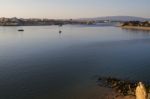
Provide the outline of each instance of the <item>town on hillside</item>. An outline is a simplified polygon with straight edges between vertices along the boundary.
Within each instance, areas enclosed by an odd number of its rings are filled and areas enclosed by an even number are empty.
[[[17,18],[15,17],[11,18],[7,18],[3,17],[1,18],[0,19],[0,26],[34,26],[49,25],[60,25],[73,24],[77,25],[75,24],[91,25],[101,25],[110,26],[111,25],[115,26],[113,25],[117,26],[115,25],[124,26],[137,26],[146,27],[150,27],[150,21],[145,20],[143,21],[137,21],[132,19],[132,22],[131,20],[127,21],[118,19],[117,21],[118,16],[116,19],[110,18],[108,20],[107,16],[106,18],[92,19],[63,19],[65,20],[61,19],[47,19],[31,18],[27,19],[23,18]]]
[[[66,20],[60,20],[48,19],[44,19],[32,18],[28,19],[20,18],[13,17],[15,18],[7,18],[4,17],[0,18],[0,26],[31,26],[46,25],[57,25],[72,24],[86,24],[86,22],[84,21],[78,21],[70,19]]]

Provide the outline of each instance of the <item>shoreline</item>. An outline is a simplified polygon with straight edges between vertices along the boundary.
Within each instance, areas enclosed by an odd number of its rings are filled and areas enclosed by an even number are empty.
[[[109,88],[113,90],[114,90],[115,94],[115,96],[113,96],[115,98],[112,98],[112,96],[109,99],[137,99],[135,98],[140,99],[150,99],[147,97],[150,97],[150,86],[149,84],[145,82],[145,85],[143,82],[128,80],[124,80],[116,78],[108,77],[99,77],[98,81],[97,82],[100,87]]]
[[[81,87],[75,86],[76,88],[71,91],[67,92],[69,93],[68,98],[73,99],[135,99],[137,98],[133,95],[125,95],[127,96],[122,95],[118,92],[111,88],[96,86],[88,86],[88,88],[85,88],[85,89]]]
[[[150,31],[150,27],[146,27],[134,26],[121,26],[122,29],[128,29],[141,30]]]

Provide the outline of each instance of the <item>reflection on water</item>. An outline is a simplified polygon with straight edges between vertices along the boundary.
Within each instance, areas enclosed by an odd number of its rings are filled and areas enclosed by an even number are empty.
[[[148,30],[143,30],[131,29],[125,29],[123,28],[121,29],[127,32],[138,33],[142,33],[143,36],[143,34],[150,35],[150,31]]]
[[[63,32],[60,35],[58,32],[58,26],[40,26],[32,27],[34,26],[23,27],[25,31],[23,32],[18,32],[16,27],[0,27],[0,92],[0,98],[3,99],[70,99],[70,97],[73,99],[80,99],[81,97],[78,90],[82,90],[84,94],[92,96],[92,93],[86,91],[89,89],[95,89],[95,79],[92,77],[96,75],[107,76],[115,76],[115,77],[132,79],[141,80],[149,80],[150,62],[149,60],[150,56],[150,37],[149,33],[142,31],[137,31],[123,30],[119,28],[115,27],[91,27],[69,26],[70,25],[61,27]],[[81,99],[87,99],[89,96],[83,97],[83,94]]]
[[[59,33],[59,39],[62,40],[62,33],[63,32]]]

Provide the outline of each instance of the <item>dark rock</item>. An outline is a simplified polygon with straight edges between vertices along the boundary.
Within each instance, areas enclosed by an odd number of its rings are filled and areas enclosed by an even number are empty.
[[[97,82],[99,86],[111,88],[115,89],[116,91],[117,92],[124,96],[133,95],[135,95],[135,90],[137,86],[139,81],[134,81],[126,80],[122,80],[117,78],[109,77],[99,77]],[[150,92],[150,85],[148,84],[145,85],[146,87],[147,92]]]

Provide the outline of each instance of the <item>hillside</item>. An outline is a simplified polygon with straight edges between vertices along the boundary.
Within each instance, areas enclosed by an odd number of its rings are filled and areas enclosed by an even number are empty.
[[[150,21],[150,18],[134,17],[135,16],[105,16],[107,17],[103,17],[89,18],[81,18],[78,20],[94,20],[92,21],[104,20],[117,21]]]

